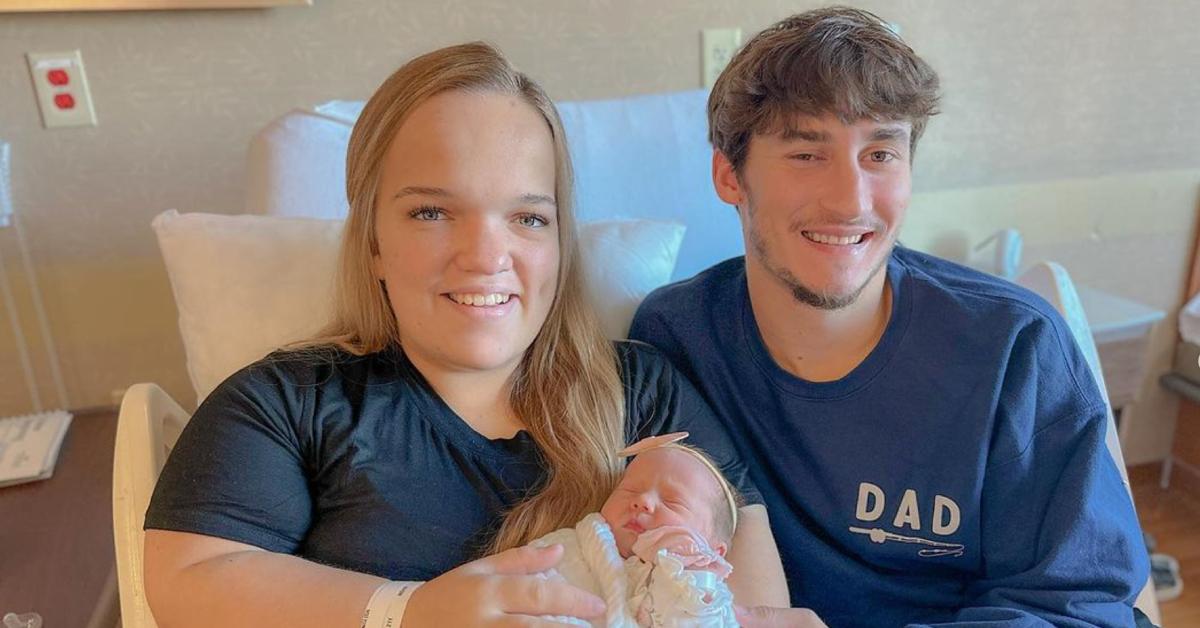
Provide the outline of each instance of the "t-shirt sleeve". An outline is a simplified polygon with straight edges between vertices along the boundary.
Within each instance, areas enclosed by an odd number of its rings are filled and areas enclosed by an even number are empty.
[[[312,507],[298,426],[304,420],[304,387],[294,385],[277,366],[262,361],[231,376],[205,400],[187,424],[161,472],[146,515],[145,528],[190,532],[241,542],[279,553],[296,553],[312,522]]]
[[[763,499],[751,480],[746,466],[739,456],[726,430],[703,398],[688,380],[680,374],[658,350],[640,342],[618,343],[618,352],[622,357],[623,376],[627,390],[627,441],[631,443],[649,436],[681,431],[690,433],[686,443],[699,448],[711,457],[734,488],[738,490],[746,505],[763,504]]]

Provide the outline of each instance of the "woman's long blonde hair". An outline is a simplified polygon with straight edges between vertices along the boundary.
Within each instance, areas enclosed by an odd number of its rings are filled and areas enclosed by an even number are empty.
[[[333,320],[307,346],[334,344],[359,356],[402,344],[395,317],[383,287],[372,271],[372,259],[379,251],[375,228],[376,198],[381,165],[391,143],[408,115],[431,97],[452,89],[517,95],[541,113],[552,133],[556,162],[556,198],[560,260],[555,297],[544,324],[516,370],[509,403],[539,447],[548,469],[548,479],[536,492],[508,512],[489,550],[496,551],[518,546],[558,528],[575,523],[584,514],[598,510],[615,486],[624,464],[614,455],[624,444],[624,398],[616,354],[585,299],[572,202],[573,177],[562,125],[554,106],[540,86],[518,71],[492,46],[479,42],[448,47],[417,57],[392,74],[371,97],[354,126],[348,146],[346,180],[350,210],[344,228]]]

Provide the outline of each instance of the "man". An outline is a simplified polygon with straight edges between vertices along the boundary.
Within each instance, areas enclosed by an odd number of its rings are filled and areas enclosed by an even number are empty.
[[[1065,323],[1045,302],[1010,283],[895,245],[909,199],[913,153],[927,119],[936,112],[938,82],[935,72],[873,14],[834,7],[793,16],[760,33],[737,54],[715,84],[708,104],[714,181],[719,197],[738,208],[747,253],[652,294],[639,309],[630,336],[660,347],[690,377],[729,428],[768,506],[795,607],[808,607],[831,626],[967,625],[980,626],[1132,626],[1132,601],[1146,579],[1147,561],[1132,503],[1104,443],[1107,408]],[[779,611],[775,619],[799,621],[798,611]]]

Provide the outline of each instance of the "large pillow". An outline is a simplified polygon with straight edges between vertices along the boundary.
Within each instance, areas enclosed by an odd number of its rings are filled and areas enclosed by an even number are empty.
[[[342,226],[342,221],[250,215],[182,214],[170,209],[156,217],[153,223],[174,293],[190,379],[200,402],[227,376],[282,345],[311,336],[330,315],[335,268]],[[625,338],[635,309],[648,292],[669,281],[684,233],[683,225],[656,221],[629,220],[586,223],[579,227],[587,288],[608,337]]]

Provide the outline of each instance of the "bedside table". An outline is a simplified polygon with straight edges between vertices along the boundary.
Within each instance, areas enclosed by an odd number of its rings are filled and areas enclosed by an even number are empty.
[[[1077,291],[1095,341],[1111,406],[1118,423],[1118,433],[1122,442],[1126,440],[1127,423],[1121,421],[1122,410],[1135,402],[1146,374],[1150,333],[1154,325],[1166,317],[1164,312],[1137,302],[1083,285],[1077,285]]]
[[[117,416],[116,410],[77,410],[67,432],[53,474],[49,479],[0,488],[0,614],[36,612],[42,616],[46,627],[108,628],[116,624],[119,611],[116,586],[112,515],[112,475]]]

